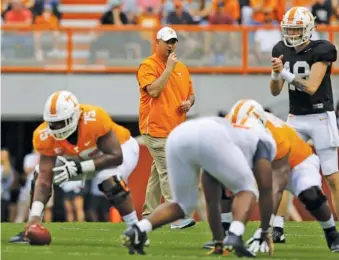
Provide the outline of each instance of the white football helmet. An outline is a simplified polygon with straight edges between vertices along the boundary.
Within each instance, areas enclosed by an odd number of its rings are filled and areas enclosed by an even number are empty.
[[[247,126],[251,128],[261,129],[266,128],[267,120],[264,109],[257,101],[249,99],[242,99],[237,102],[232,108],[227,118],[232,123]]]
[[[315,18],[312,14],[307,8],[303,7],[293,7],[285,13],[281,22],[281,27],[283,39],[286,46],[291,47],[295,47],[300,45],[308,41],[311,37],[315,27]]]
[[[63,140],[69,137],[72,133],[76,131],[81,112],[80,111],[80,105],[77,99],[71,92],[67,91],[59,91],[53,93],[48,99],[45,105],[43,116],[44,121],[48,122],[48,127],[51,135],[57,140]]]

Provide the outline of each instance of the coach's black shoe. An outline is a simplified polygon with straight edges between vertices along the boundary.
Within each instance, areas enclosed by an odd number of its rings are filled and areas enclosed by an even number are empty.
[[[25,232],[23,231],[19,233],[11,238],[10,238],[9,242],[11,243],[20,244],[24,244],[28,243],[28,241],[25,236]]]
[[[283,228],[277,227],[273,227],[273,231],[272,238],[274,243],[286,243],[284,232]]]
[[[147,236],[146,232],[141,232],[137,225],[133,225],[133,226],[128,228],[120,238],[121,240],[121,244],[129,249],[129,254],[134,254],[136,250],[137,254],[143,255],[145,254],[144,249],[145,244],[148,239]]]
[[[239,257],[245,257],[254,258],[256,257],[255,254],[248,250],[245,246],[241,236],[238,236],[231,232],[228,232],[228,234],[224,240],[223,243],[223,250],[230,252],[234,250],[236,255]]]

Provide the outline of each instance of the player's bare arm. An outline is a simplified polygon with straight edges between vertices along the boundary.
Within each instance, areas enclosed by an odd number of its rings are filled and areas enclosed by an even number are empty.
[[[39,169],[39,173],[35,185],[34,192],[33,201],[30,214],[30,219],[26,227],[27,229],[31,225],[35,223],[40,223],[40,218],[45,206],[47,203],[52,193],[53,175],[53,167],[55,166],[56,158],[55,156],[51,156],[41,155],[40,158]]]
[[[281,72],[281,77],[291,84],[295,86],[299,91],[302,91],[310,95],[313,95],[318,89],[326,73],[327,68],[329,64],[328,62],[317,62],[312,65],[309,79],[304,79],[284,69]]]
[[[275,96],[279,95],[282,90],[285,80],[281,78],[280,73],[280,72],[283,68],[283,65],[282,60],[283,56],[281,55],[280,57],[276,58],[272,58],[271,63],[272,61],[272,71],[270,85],[271,94],[274,96]]]
[[[289,158],[289,154],[282,158],[273,161],[272,164],[273,184],[272,188],[273,198],[273,214],[276,214],[277,211],[282,198],[283,193],[288,183],[288,181],[290,169],[288,158]]]
[[[180,107],[181,111],[187,113],[193,105],[195,101],[195,97],[194,95],[190,95],[187,100],[181,103]]]
[[[267,244],[269,249],[268,251],[270,256],[272,256],[274,252],[274,247],[271,233],[269,228],[271,223],[271,218],[273,211],[272,182],[272,168],[271,163],[268,159],[268,151],[261,153],[261,159],[257,159],[254,165],[254,174],[257,181],[260,196],[259,197],[259,205],[261,220],[261,241],[265,241]],[[266,153],[267,155],[263,155]]]
[[[100,151],[104,154],[94,159],[94,163],[96,171],[97,170],[101,170],[113,167],[118,166],[123,163],[123,156],[121,147],[117,138],[113,132],[112,130],[105,135],[99,138],[97,142],[97,146]]]
[[[272,184],[273,183],[272,176],[272,167],[271,163],[269,159],[270,157],[270,153],[266,145],[260,140],[258,143],[256,152],[253,159],[254,164],[253,165],[253,170],[258,186],[260,196],[259,197],[259,205],[261,216],[262,226],[263,230],[267,230],[269,228],[271,215],[273,211]]]
[[[209,202],[206,205],[207,217],[209,225],[213,235],[213,241],[222,241],[225,236],[222,225],[221,220],[220,200],[221,196],[222,187],[220,182],[210,175],[208,172],[204,171],[201,177],[201,184],[202,184],[205,197],[205,200]]]

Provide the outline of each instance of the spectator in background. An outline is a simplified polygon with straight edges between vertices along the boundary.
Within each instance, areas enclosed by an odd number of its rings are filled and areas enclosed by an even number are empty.
[[[1,4],[1,16],[4,18],[7,12],[11,10],[12,10],[12,3],[15,1],[11,0],[3,0]],[[32,11],[33,6],[34,4],[34,0],[20,0],[20,1],[23,5],[23,6],[31,11]]]
[[[328,0],[316,0],[311,10],[313,16],[316,17],[315,21],[316,25],[329,25],[332,14],[332,6],[330,1]],[[319,38],[324,40],[328,39],[328,34],[327,32],[323,32],[317,31]]]
[[[50,10],[52,11],[54,17],[55,17],[59,20],[61,19],[62,15],[59,10],[58,8],[59,4],[59,0],[35,0],[35,2],[32,9],[33,11],[34,16],[39,16],[43,15],[44,11],[45,11],[46,7]]]
[[[32,32],[22,31],[6,31],[3,33],[1,50],[2,52],[2,59],[10,58],[32,58],[34,55],[34,40]],[[7,11],[4,17],[4,21],[5,25],[20,26],[27,26],[31,24],[33,19],[31,11],[27,8],[26,8],[21,0],[12,0],[11,5],[11,10]]]
[[[161,11],[161,15],[162,23],[165,24],[166,24],[167,18],[169,14],[170,13],[175,11],[175,2],[177,2],[177,0],[163,0]],[[184,0],[180,1],[182,3],[184,10],[184,11],[188,12],[189,10],[190,3],[188,2],[191,0]]]
[[[193,19],[191,15],[186,11],[184,9],[183,3],[180,1],[176,0],[174,3],[175,10],[174,11],[169,13],[167,19],[167,24],[196,24]]]
[[[120,9],[122,8],[121,1],[115,0],[112,4],[110,9],[106,12],[103,15],[100,20],[102,25],[119,25],[128,24],[128,22],[127,15]]]
[[[267,18],[269,17],[271,21],[271,23],[277,19],[277,17],[276,13],[278,1],[276,0],[251,0],[251,6],[253,10],[253,20],[252,24],[255,25],[260,25],[264,23],[266,23]]]
[[[84,209],[84,203],[82,195],[82,181],[70,181],[60,185],[60,186],[64,192],[64,205],[66,217],[66,221],[69,222],[73,222],[75,221],[80,222],[84,222],[85,218]]]
[[[88,63],[93,64],[96,60],[96,56],[99,51],[101,52],[105,51],[110,53],[107,55],[114,56],[121,56],[125,57],[125,50],[124,45],[126,41],[123,37],[118,37],[120,32],[115,32],[114,42],[112,42],[112,36],[108,32],[104,32],[99,34],[97,38],[92,44],[89,51],[90,53]],[[104,13],[100,20],[101,25],[112,25],[110,26],[119,25],[123,25],[128,24],[128,19],[126,13],[122,12],[122,8],[121,1],[115,0],[111,7],[108,11]],[[122,36],[127,34],[123,32]]]
[[[290,1],[288,0],[286,6],[287,10],[292,7],[295,6],[301,6],[306,8],[310,10],[311,10],[312,6],[314,2],[314,0],[292,0]]]
[[[211,7],[210,13],[213,14],[217,12],[220,7],[219,6],[222,2],[223,4],[223,12],[228,15],[229,15],[236,21],[238,21],[240,17],[240,11],[239,4],[238,0],[213,0]]]
[[[333,15],[331,20],[331,24],[334,25],[338,25],[339,23],[339,6],[335,6],[333,9]]]
[[[41,14],[42,15],[37,16],[34,23],[37,25],[47,26],[49,28],[54,29],[58,27],[59,23],[59,21],[57,17],[52,11],[52,6],[49,4],[44,6],[43,11]]]
[[[225,24],[230,25],[235,23],[235,21],[231,15],[224,12],[224,2],[219,2],[217,7],[216,12],[212,13],[209,17],[209,23],[212,24]]]
[[[8,25],[28,25],[32,24],[32,13],[29,9],[25,7],[21,0],[12,0],[11,5],[11,10],[8,11],[5,16],[5,24]]]
[[[1,177],[1,222],[8,222],[9,220],[9,206],[11,198],[11,187],[13,183],[14,179],[14,173],[13,169],[11,165],[9,152],[5,149],[2,149],[1,152],[1,173],[0,171]]]
[[[279,29],[267,29],[261,28],[256,31],[254,36],[255,46],[254,50],[256,58],[257,61],[259,65],[269,65],[272,55],[272,50],[275,44],[281,40],[281,33]],[[264,25],[271,25],[272,23],[272,17],[270,12],[266,12],[268,13],[264,13]]]
[[[243,25],[250,25],[252,22],[253,10],[250,4],[250,0],[239,0],[240,16],[239,23]]]
[[[146,10],[142,10],[141,13],[137,19],[137,24],[147,28],[152,28],[160,25],[159,17],[156,15],[155,14],[152,7],[150,6],[146,8],[144,9]]]
[[[35,36],[35,40],[36,56],[37,60],[42,61],[47,51],[51,55],[59,53],[57,50],[58,46],[58,38],[59,34],[58,31],[51,29],[56,29],[59,25],[59,21],[52,11],[52,5],[46,5],[43,10],[42,14],[36,17],[35,24],[42,26],[47,29],[43,31],[36,31],[34,35]]]
[[[189,6],[189,12],[195,22],[202,25],[206,25],[210,23],[208,21],[209,17],[211,8],[212,0],[196,0],[191,2]]]

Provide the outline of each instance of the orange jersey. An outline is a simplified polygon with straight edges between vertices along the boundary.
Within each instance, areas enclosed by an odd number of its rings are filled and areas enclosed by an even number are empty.
[[[57,141],[49,133],[47,122],[43,122],[34,132],[33,137],[33,147],[40,154],[48,156],[63,156],[77,158],[80,160],[86,160],[94,157],[100,153],[97,147],[97,140],[108,133],[109,131],[113,131],[121,145],[131,137],[129,130],[113,122],[112,120],[105,110],[99,107],[90,105],[80,105],[81,115],[78,124],[78,140],[77,145],[72,145],[66,140]]]
[[[291,169],[303,162],[303,161],[313,153],[311,147],[302,139],[298,135],[294,129],[289,126],[283,121],[271,114],[265,113],[268,120],[267,123],[267,127],[276,141],[277,145],[277,155],[275,159],[283,158],[289,150],[290,153],[289,158],[289,162]]]

